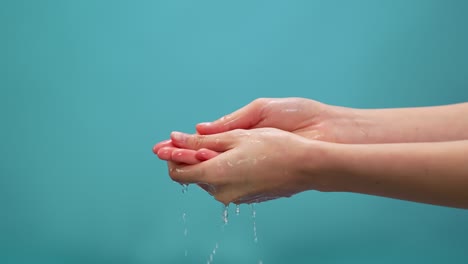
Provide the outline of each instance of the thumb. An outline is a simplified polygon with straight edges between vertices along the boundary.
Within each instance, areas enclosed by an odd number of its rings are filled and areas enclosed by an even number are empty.
[[[207,149],[218,152],[223,152],[232,148],[235,142],[235,137],[230,133],[226,133],[210,135],[187,134],[179,132],[172,132],[171,135],[172,144],[179,148],[190,149],[194,150]]]
[[[257,99],[252,102],[236,111],[221,118],[217,120],[212,122],[200,123],[196,125],[196,129],[199,134],[204,135],[220,133],[236,129],[249,129],[255,126],[260,122],[262,118],[261,114],[264,107],[268,102],[268,99]]]

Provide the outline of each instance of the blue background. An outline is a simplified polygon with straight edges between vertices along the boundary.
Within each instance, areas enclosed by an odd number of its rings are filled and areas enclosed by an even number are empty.
[[[282,199],[257,205],[257,245],[253,241],[253,225],[249,206],[243,205],[239,216],[230,211],[229,225],[222,227],[220,204],[193,185],[186,194],[168,176],[165,164],[150,152],[153,144],[168,137],[172,130],[193,132],[195,123],[216,119],[260,97],[307,97],[331,104],[362,108],[434,105],[468,101],[468,1],[278,1],[226,0],[116,1],[31,1],[17,0],[0,2],[0,142],[0,263],[206,263],[216,243],[220,244],[214,263],[338,263],[465,263],[468,258],[468,211],[354,194],[306,192],[289,199]],[[182,213],[188,214],[184,225]]]

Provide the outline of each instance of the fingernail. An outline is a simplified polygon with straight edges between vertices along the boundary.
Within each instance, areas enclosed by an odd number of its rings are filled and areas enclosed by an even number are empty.
[[[187,138],[187,134],[179,132],[174,131],[174,132],[171,133],[171,137],[176,140],[180,142],[182,142]]]
[[[207,126],[211,125],[211,122],[201,122],[203,123],[199,123],[198,125],[203,126]]]

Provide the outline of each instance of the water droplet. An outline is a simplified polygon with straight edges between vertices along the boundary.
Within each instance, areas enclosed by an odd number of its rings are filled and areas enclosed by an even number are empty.
[[[207,261],[208,264],[211,264],[213,261],[214,257],[216,253],[216,251],[218,248],[218,243],[216,243],[214,248],[211,254],[209,255],[209,259]]]
[[[186,212],[184,212],[182,213],[182,217],[184,228],[184,229],[183,233],[186,241],[187,241],[188,230],[186,221],[187,219],[186,220],[187,215]],[[184,255],[186,256],[188,255],[188,251],[186,247],[185,246]]]
[[[236,205],[236,209],[235,212],[237,216],[240,214],[240,205],[238,205],[240,204]]]
[[[257,233],[256,220],[256,214],[255,203],[252,203],[251,206],[252,213],[253,225],[253,231],[254,239],[254,243],[257,243],[258,241]]]
[[[188,184],[182,184],[182,193],[185,194],[188,190]]]
[[[222,218],[225,225],[228,223],[228,211],[229,205],[225,206],[224,207]]]

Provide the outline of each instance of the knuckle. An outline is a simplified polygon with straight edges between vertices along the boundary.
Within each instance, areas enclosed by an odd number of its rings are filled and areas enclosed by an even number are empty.
[[[256,108],[256,112],[260,120],[264,120],[268,115],[272,108],[274,103],[275,103],[275,100],[270,98],[259,98],[254,101],[254,108]]]
[[[256,106],[260,108],[268,104],[270,100],[269,98],[259,98],[255,99],[252,103],[253,104]]]
[[[198,150],[202,148],[203,147],[206,140],[206,137],[202,135],[199,135],[192,137],[191,145],[193,149]]]

